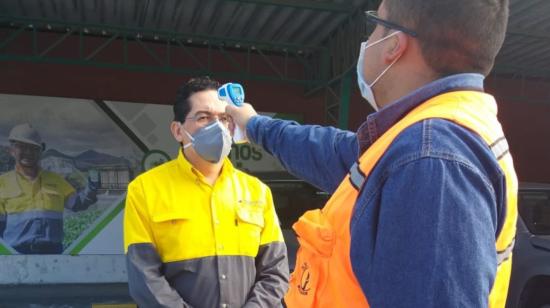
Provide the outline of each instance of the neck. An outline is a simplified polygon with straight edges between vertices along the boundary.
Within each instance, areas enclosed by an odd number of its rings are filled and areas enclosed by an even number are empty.
[[[440,78],[434,71],[417,56],[409,55],[405,55],[387,72],[387,76],[383,76],[379,82],[378,87],[375,91],[376,93],[376,99],[379,107],[382,108],[394,102],[404,96],[409,94],[417,89],[426,85]]]
[[[184,156],[193,166],[196,169],[204,176],[209,184],[213,185],[218,178],[221,172],[223,165],[223,159],[217,163],[211,163],[203,159],[194,152],[191,147],[183,150]]]
[[[29,180],[35,180],[38,175],[40,171],[40,168],[36,167],[25,167],[20,165],[16,165],[16,172],[17,172],[24,177]]]

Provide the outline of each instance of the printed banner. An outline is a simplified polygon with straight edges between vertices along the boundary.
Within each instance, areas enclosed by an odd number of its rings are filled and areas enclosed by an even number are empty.
[[[123,254],[122,220],[125,196],[128,183],[141,173],[176,157],[180,147],[172,136],[169,127],[173,118],[172,106],[121,102],[0,94],[0,212],[0,254]],[[279,172],[284,170],[277,160],[258,147],[250,144],[234,146],[229,157],[236,167],[250,173]],[[291,115],[281,115],[285,118],[300,119]],[[263,113],[269,116],[279,115]]]

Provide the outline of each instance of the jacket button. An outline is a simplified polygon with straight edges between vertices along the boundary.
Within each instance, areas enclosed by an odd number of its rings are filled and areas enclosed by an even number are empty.
[[[221,306],[222,308],[226,308],[229,306],[225,303],[222,303]]]
[[[225,274],[222,274],[221,277],[222,280],[225,280],[227,278]]]

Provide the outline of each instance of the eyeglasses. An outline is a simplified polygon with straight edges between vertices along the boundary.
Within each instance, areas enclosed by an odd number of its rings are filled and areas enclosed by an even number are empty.
[[[367,20],[367,21],[375,25],[381,25],[389,29],[397,30],[407,34],[413,37],[417,37],[419,35],[414,31],[397,24],[390,21],[388,21],[379,17],[377,11],[367,11],[365,12]],[[368,29],[370,34],[372,31],[369,30],[374,30],[374,28],[370,29]]]
[[[186,120],[188,119],[193,120],[200,126],[204,126],[216,120],[217,120],[224,125],[228,125],[230,123],[231,119],[230,115],[225,114],[221,114],[215,115],[211,113],[207,112],[199,112],[193,116],[185,118]]]

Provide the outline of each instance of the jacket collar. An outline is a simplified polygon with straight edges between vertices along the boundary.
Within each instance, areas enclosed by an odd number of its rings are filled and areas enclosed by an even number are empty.
[[[366,121],[361,125],[357,131],[357,135],[360,153],[362,153],[383,134],[409,112],[427,100],[440,94],[447,92],[463,90],[484,91],[483,82],[485,77],[481,74],[467,73],[453,75],[436,80],[416,90],[379,110],[379,111],[368,115]]]
[[[185,177],[189,177],[195,179],[204,179],[204,175],[191,164],[187,159],[183,153],[183,150],[180,148],[177,159],[176,159],[178,167]],[[225,156],[220,175],[220,179],[226,177],[230,175],[234,172],[234,167],[228,157]]]

